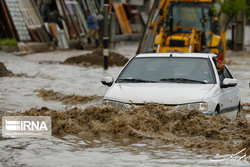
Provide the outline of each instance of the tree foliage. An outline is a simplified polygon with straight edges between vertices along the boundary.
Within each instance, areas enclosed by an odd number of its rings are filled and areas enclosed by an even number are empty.
[[[247,9],[247,4],[246,0],[225,0],[226,1],[222,4],[221,5],[221,12],[227,14],[230,19],[233,18],[233,17],[238,15],[241,10],[243,10]],[[248,1],[250,0],[247,0]]]
[[[250,18],[250,0],[247,0],[246,14],[247,17]]]

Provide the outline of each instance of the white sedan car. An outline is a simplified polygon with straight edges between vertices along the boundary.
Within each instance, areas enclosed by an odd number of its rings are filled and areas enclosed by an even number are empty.
[[[102,80],[102,84],[110,86],[103,99],[103,105],[107,105],[118,106],[128,108],[132,105],[142,105],[146,103],[157,103],[169,106],[176,106],[176,108],[186,109],[189,110],[196,109],[206,114],[217,114],[226,113],[234,117],[241,111],[241,102],[237,80],[233,78],[233,77],[226,66],[223,72],[219,73],[216,65],[217,57],[215,54],[203,53],[150,53],[148,54],[140,54],[131,59],[126,65],[115,80],[111,77],[104,77]]]

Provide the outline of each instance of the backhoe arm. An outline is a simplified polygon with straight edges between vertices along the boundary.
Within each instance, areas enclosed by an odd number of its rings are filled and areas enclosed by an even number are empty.
[[[150,24],[150,27],[152,30],[156,35],[159,33],[154,27],[157,26],[159,28],[160,25],[162,24],[163,20],[167,15],[167,9],[169,5],[170,0],[162,0],[159,5],[158,7],[159,11],[158,12],[162,10],[163,11],[162,15],[161,15],[159,20],[155,21],[154,22]]]

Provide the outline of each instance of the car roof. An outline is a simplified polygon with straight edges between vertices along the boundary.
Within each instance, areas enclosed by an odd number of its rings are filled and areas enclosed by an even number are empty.
[[[200,58],[207,58],[212,57],[210,58],[217,57],[217,55],[209,53],[142,53],[144,54],[139,54],[134,57],[171,57],[169,56],[174,57],[190,57],[195,58],[193,57]]]

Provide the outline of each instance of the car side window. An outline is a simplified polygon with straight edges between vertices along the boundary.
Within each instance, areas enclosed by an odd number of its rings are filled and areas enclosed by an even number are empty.
[[[232,75],[230,73],[226,67],[225,68],[223,72],[225,78],[229,78],[233,79]]]
[[[229,78],[233,79],[233,78],[228,69],[225,67],[223,72],[221,74],[219,71],[219,76],[221,84],[225,78]]]

